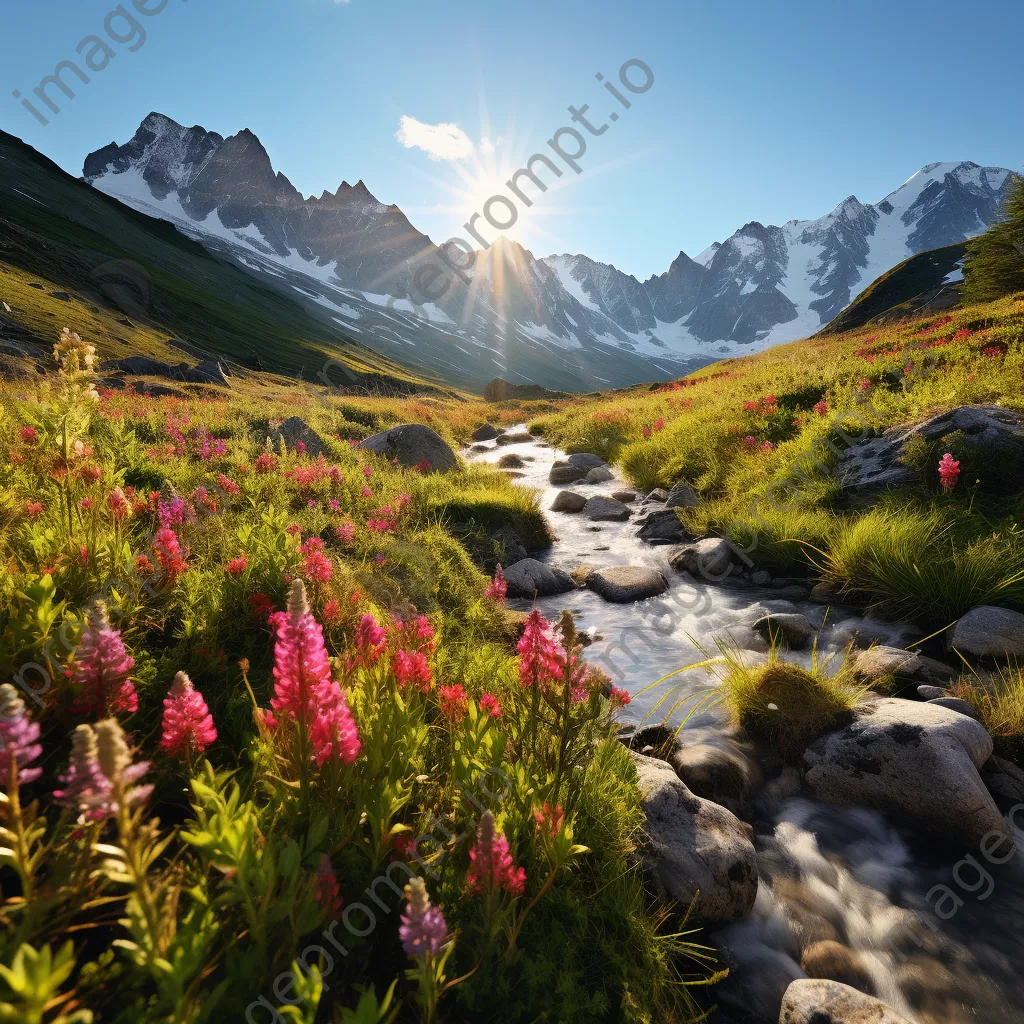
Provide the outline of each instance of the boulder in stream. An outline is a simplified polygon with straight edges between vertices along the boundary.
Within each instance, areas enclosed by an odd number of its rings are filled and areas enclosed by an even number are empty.
[[[804,614],[795,613],[772,613],[753,622],[752,629],[767,642],[775,641],[793,650],[801,650],[807,647],[814,634],[813,626]]]
[[[404,424],[373,435],[358,444],[358,449],[371,451],[390,460],[397,458],[401,465],[408,468],[423,466],[430,472],[447,472],[457,468],[458,461],[451,447],[433,429],[421,424]]]
[[[665,500],[668,508],[681,507],[697,507],[700,503],[700,499],[693,487],[685,480],[679,480],[668,493]]]
[[[587,502],[587,498],[575,492],[567,490],[562,490],[556,496],[550,508],[551,511],[571,513],[576,513],[582,511]]]
[[[1010,658],[1024,658],[1024,614],[1005,608],[993,606],[979,606],[968,612],[957,622],[950,640],[950,647],[959,652],[977,657]]]
[[[613,474],[606,466],[599,466],[588,471],[585,478],[585,482],[589,484],[594,484],[606,482],[615,478]]]
[[[656,569],[648,567],[621,567],[599,568],[588,575],[586,582],[587,587],[610,603],[630,603],[663,594],[668,588],[668,584],[663,574]]]
[[[508,595],[514,597],[534,598],[562,594],[576,589],[576,584],[570,575],[563,570],[531,558],[525,558],[507,567],[504,572],[508,587]]]
[[[679,543],[691,540],[692,536],[683,525],[674,509],[659,509],[648,514],[643,520],[638,535],[639,539],[648,543]]]
[[[588,499],[582,511],[584,516],[593,521],[624,521],[630,517],[630,510],[627,506],[610,497],[604,496],[596,496]]]
[[[993,742],[985,728],[970,717],[936,704],[885,697],[865,706],[851,724],[816,741],[804,752],[805,781],[820,799],[844,806],[870,807],[890,814],[897,821],[975,849],[985,841],[989,849],[1008,849],[1014,845],[1004,820],[978,773],[993,753]]]
[[[552,467],[549,473],[549,482],[555,486],[561,486],[578,482],[586,477],[588,470],[582,467],[574,466],[564,462],[556,462]]]
[[[685,545],[671,555],[670,564],[676,569],[689,572],[692,576],[713,581],[719,580],[728,575],[731,569],[731,549],[728,542],[721,538],[705,538],[692,544]]]
[[[606,467],[606,461],[593,453],[575,453],[567,456],[566,461],[570,465],[580,467],[589,471],[593,469]]]
[[[501,432],[490,423],[486,423],[476,429],[471,436],[473,441],[478,442],[488,441],[496,439]]]
[[[758,886],[756,855],[750,836],[751,830],[725,808],[694,795],[666,762],[632,752],[646,819],[645,835],[640,848],[643,862],[657,891],[684,909],[696,898],[695,917],[709,923],[726,923],[745,917],[754,905]]]
[[[807,978],[797,980],[791,983],[784,995],[778,1024],[912,1024],[908,1020],[877,999],[849,986],[833,981]]]

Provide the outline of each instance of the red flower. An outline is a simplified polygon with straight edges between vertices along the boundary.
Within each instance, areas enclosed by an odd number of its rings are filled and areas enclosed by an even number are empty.
[[[610,699],[613,710],[623,707],[631,703],[631,696],[626,690],[612,686],[610,694]]]
[[[479,703],[480,710],[492,718],[496,718],[501,716],[502,712],[500,704],[497,698],[492,694],[486,693],[481,696]]]
[[[549,802],[544,802],[543,809],[535,808],[533,813],[538,829],[542,831],[547,830],[552,838],[558,835],[564,823],[564,812],[561,804],[557,804],[553,807]]]
[[[501,564],[497,563],[494,577],[492,581],[485,591],[485,597],[500,602],[504,600],[507,594],[507,582],[504,576]]]
[[[38,439],[37,431],[31,426],[26,426],[20,430],[19,435],[22,441],[27,445],[32,445],[36,443]]]
[[[225,567],[225,570],[228,575],[239,576],[247,570],[248,566],[248,559],[244,554],[229,561]]]
[[[36,517],[43,509],[43,504],[36,502],[26,502],[25,507],[25,511],[28,516],[32,518]]]
[[[273,602],[262,591],[249,596],[249,604],[252,612],[258,619],[265,620],[270,614],[274,608]]]
[[[398,650],[392,658],[392,670],[400,689],[403,689],[411,683],[417,686],[424,693],[429,690],[432,677],[432,673],[425,655],[420,651],[414,651]]]
[[[459,723],[466,716],[468,705],[467,694],[462,684],[454,684],[438,688],[438,695],[442,713],[451,723]]]
[[[827,416],[829,412],[829,406],[827,401],[823,399],[813,406],[814,411],[821,417]]]

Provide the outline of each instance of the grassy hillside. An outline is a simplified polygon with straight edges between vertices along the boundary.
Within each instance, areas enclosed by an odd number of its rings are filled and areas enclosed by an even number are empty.
[[[142,353],[174,364],[207,355],[312,381],[332,357],[345,365],[331,371],[336,383],[348,368],[352,381],[392,388],[436,387],[437,380],[409,370],[327,328],[298,304],[217,258],[166,223],[141,215],[77,180],[15,138],[0,131],[0,299],[9,305],[7,333],[13,340],[37,339],[48,348],[60,326],[72,324],[93,342],[104,359]]]
[[[619,462],[640,488],[667,487],[684,477],[696,487],[702,502],[682,515],[695,534],[729,535],[756,567],[830,584],[843,595],[940,629],[978,603],[1024,605],[1024,482],[1019,464],[1003,464],[992,454],[973,450],[962,436],[951,435],[906,453],[921,482],[895,490],[843,491],[833,472],[839,455],[859,440],[958,406],[994,404],[1024,410],[1024,300],[1019,296],[881,328],[868,328],[791,343],[746,358],[723,361],[679,382],[580,400],[530,424],[552,442],[571,451],[592,451]],[[936,463],[949,450],[962,462],[959,481],[951,493],[942,492]]]
[[[958,289],[956,285],[943,286],[946,278],[956,270],[967,252],[967,243],[959,243],[915,255],[882,275],[855,298],[852,303],[828,324],[821,333],[828,335],[852,331],[873,323],[889,323],[957,305]]]

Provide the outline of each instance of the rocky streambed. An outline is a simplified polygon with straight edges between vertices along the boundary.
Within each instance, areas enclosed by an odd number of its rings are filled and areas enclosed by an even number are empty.
[[[550,551],[532,559],[519,549],[506,569],[511,608],[539,607],[552,620],[566,606],[593,640],[586,657],[634,697],[622,715],[636,759],[649,824],[643,856],[652,886],[683,907],[694,897],[703,940],[716,948],[730,975],[715,991],[717,1021],[798,1024],[948,1024],[1024,1022],[1024,857],[1024,797],[1024,774],[993,757],[991,738],[942,688],[951,671],[942,663],[906,650],[923,637],[910,623],[884,623],[834,604],[832,595],[755,571],[721,542],[686,537],[671,507],[697,500],[687,486],[643,496],[594,455],[565,456],[519,427],[471,447],[466,457],[497,464],[538,493],[557,539]],[[768,761],[731,727],[715,697],[715,678],[705,669],[676,671],[726,646],[752,665],[766,660],[772,636],[787,648],[785,660],[809,667],[812,659],[839,656],[853,642],[864,683],[896,671],[905,698],[879,698],[853,721],[814,742],[794,767]],[[996,610],[980,611],[969,625],[981,646],[1020,626]],[[676,742],[656,725],[687,721]]]

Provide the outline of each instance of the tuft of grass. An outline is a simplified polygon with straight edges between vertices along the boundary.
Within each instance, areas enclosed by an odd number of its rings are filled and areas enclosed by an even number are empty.
[[[984,677],[974,672],[961,676],[950,688],[951,695],[967,701],[979,714],[985,726],[993,738],[997,754],[1024,766],[1024,666],[1015,665],[1002,668],[992,676]]]
[[[855,682],[848,652],[842,659],[837,671],[832,671],[835,656],[822,659],[814,652],[811,669],[781,660],[777,648],[772,648],[767,665],[747,666],[737,655],[725,653],[721,687],[724,704],[734,722],[741,727],[756,741],[786,760],[797,756],[817,737],[849,721],[868,690]]]

